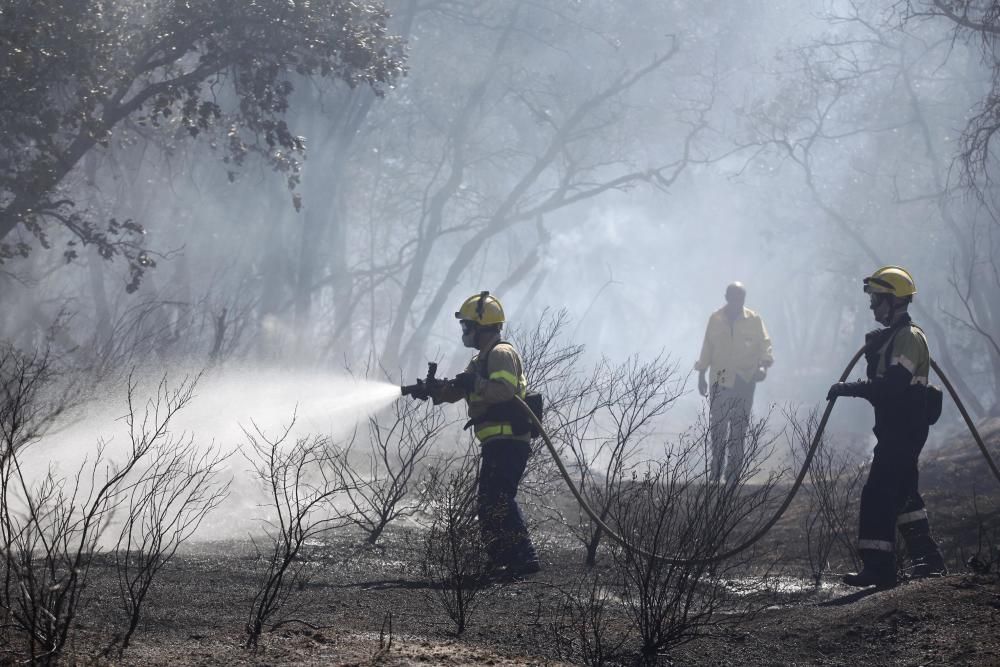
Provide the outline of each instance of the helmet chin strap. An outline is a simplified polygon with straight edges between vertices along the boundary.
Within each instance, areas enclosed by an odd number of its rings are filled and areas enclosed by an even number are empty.
[[[891,325],[895,317],[897,307],[896,300],[889,294],[883,293],[879,293],[876,300],[872,303],[872,313],[877,322],[887,327]],[[884,318],[881,316],[884,306],[888,308]]]
[[[469,348],[478,349],[480,346],[483,336],[487,334],[492,334],[499,331],[496,327],[486,327],[477,325],[470,338],[464,334],[463,335],[462,340],[464,345]]]
[[[888,301],[888,311],[885,322],[881,324],[888,327],[893,325],[898,315],[907,312],[907,302],[901,299],[889,295],[885,297]]]
[[[891,297],[888,296],[884,298],[888,301],[888,311],[886,317],[886,321],[882,323],[887,326],[891,326],[895,318],[896,305]]]

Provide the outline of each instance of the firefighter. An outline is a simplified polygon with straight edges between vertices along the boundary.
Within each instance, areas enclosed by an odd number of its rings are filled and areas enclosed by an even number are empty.
[[[710,439],[712,452],[711,475],[713,480],[720,481],[725,463],[727,481],[736,482],[743,465],[745,437],[749,423],[756,383],[765,380],[767,370],[773,363],[771,343],[762,319],[752,310],[745,308],[746,288],[739,282],[734,282],[727,287],[725,294],[726,304],[709,317],[700,356],[694,367],[699,372],[698,383],[699,393],[709,399]],[[711,383],[705,376],[711,370]]]
[[[477,494],[478,513],[482,534],[494,575],[499,579],[519,577],[539,572],[540,566],[516,498],[518,486],[530,454],[530,423],[512,399],[516,396],[525,398],[526,386],[521,357],[511,343],[501,340],[501,330],[506,318],[501,304],[496,297],[484,291],[465,300],[455,316],[461,325],[463,345],[478,350],[465,371],[430,394],[435,404],[456,402],[465,398],[468,404],[469,423],[481,445],[482,455]]]
[[[930,358],[926,336],[911,320],[908,307],[917,291],[911,273],[898,266],[885,266],[863,280],[874,317],[883,327],[866,334],[867,380],[834,384],[828,392],[827,401],[842,396],[866,398],[874,407],[876,444],[867,481],[862,491],[858,547],[863,566],[860,573],[847,575],[842,579],[849,586],[891,588],[896,584],[895,540],[897,528],[903,537],[912,565],[911,575],[916,578],[945,575],[946,568],[938,547],[931,535],[926,509],[918,489],[918,458],[928,436],[927,393]]]

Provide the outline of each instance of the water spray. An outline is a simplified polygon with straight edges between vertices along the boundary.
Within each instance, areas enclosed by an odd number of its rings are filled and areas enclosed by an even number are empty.
[[[237,446],[244,440],[244,429],[277,433],[294,422],[293,435],[323,435],[335,438],[349,435],[360,420],[391,405],[399,396],[399,385],[315,371],[292,371],[280,369],[242,368],[236,367],[205,373],[195,383],[192,400],[171,420],[170,429],[175,436],[186,434],[205,444],[214,443],[227,449]],[[90,443],[100,440],[110,444],[113,452],[122,442],[123,425],[121,419],[126,407],[127,389],[122,385],[98,400],[88,401],[83,405],[84,413],[73,415],[33,448],[48,459],[57,460],[73,459],[75,454],[85,455],[90,449]],[[132,403],[141,411],[155,395],[159,377],[139,378],[132,389]],[[177,385],[186,375],[171,372],[169,386]]]
[[[289,445],[298,438],[321,436],[332,439],[351,438],[360,421],[392,405],[401,396],[398,384],[361,379],[321,372],[232,367],[208,372],[197,379],[190,402],[171,417],[167,437],[175,442],[190,439],[200,452],[215,450],[233,456],[246,442],[246,431],[277,437],[290,427]],[[141,422],[146,409],[156,409],[158,379],[155,375],[134,379],[130,391],[123,382],[98,398],[84,402],[76,411],[63,417],[45,436],[23,451],[24,473],[30,484],[43,480],[51,469],[58,477],[74,475],[100,451],[108,462],[126,459],[131,446],[128,423],[122,419],[129,412],[129,395],[135,418]],[[217,526],[207,521],[201,533],[211,532],[213,538],[243,534],[246,526],[232,521],[232,516],[250,516],[260,503],[255,482],[240,455],[231,457],[229,468],[234,480],[227,504],[228,518]],[[179,387],[182,379],[193,380],[196,375],[172,372],[167,388]]]

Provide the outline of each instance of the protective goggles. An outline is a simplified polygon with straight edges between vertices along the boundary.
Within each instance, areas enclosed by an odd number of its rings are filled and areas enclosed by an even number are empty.
[[[887,281],[877,277],[867,277],[863,279],[863,291],[873,295],[881,293],[892,293],[894,290],[893,285]]]

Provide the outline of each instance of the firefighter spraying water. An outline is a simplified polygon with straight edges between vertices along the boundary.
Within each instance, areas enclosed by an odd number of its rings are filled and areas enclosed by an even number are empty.
[[[455,314],[461,326],[463,345],[478,351],[465,370],[449,380],[436,378],[437,364],[429,363],[427,377],[412,385],[400,387],[402,394],[420,400],[431,399],[435,404],[467,401],[469,419],[465,427],[472,428],[483,449],[477,494],[478,515],[483,538],[490,560],[492,577],[498,580],[509,580],[539,572],[540,565],[515,496],[530,453],[530,440],[537,432],[520,402],[529,397],[521,359],[513,345],[500,337],[505,317],[501,302],[487,290],[467,298]],[[528,399],[537,405],[537,394]]]

